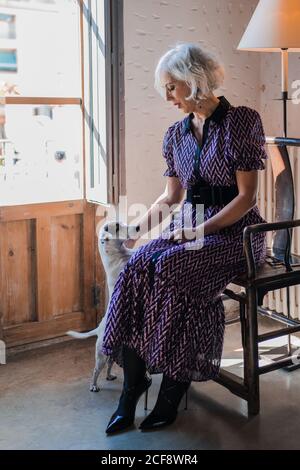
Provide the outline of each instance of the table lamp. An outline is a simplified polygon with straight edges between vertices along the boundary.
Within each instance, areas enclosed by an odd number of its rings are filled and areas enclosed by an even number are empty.
[[[260,0],[246,29],[238,46],[238,50],[265,52],[281,52],[281,78],[282,88],[283,114],[283,125],[284,137],[287,137],[287,111],[288,91],[288,52],[300,52],[300,0]]]

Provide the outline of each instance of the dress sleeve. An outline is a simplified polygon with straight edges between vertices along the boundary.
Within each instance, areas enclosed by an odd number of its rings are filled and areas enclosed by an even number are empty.
[[[163,174],[163,176],[173,176],[178,177],[174,166],[173,145],[173,141],[174,125],[170,126],[165,134],[163,141],[162,149],[162,153],[167,165],[167,169]]]
[[[236,109],[236,118],[231,133],[231,149],[234,171],[241,170],[241,171],[264,170],[265,166],[264,160],[268,159],[268,155],[265,149],[265,144],[266,140],[260,114],[255,110],[247,107],[241,106]]]

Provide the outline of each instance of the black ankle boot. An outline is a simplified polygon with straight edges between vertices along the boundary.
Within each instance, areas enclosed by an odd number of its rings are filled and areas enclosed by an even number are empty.
[[[138,427],[142,430],[147,430],[156,429],[173,423],[176,419],[179,404],[184,394],[187,390],[191,382],[178,382],[163,375],[163,379],[155,406],[151,413],[147,417]]]
[[[118,408],[112,416],[107,427],[106,432],[108,434],[116,433],[125,429],[131,426],[134,422],[136,406],[139,399],[145,391],[147,393],[148,388],[151,386],[152,380],[151,378],[145,376],[140,384],[134,387],[123,389],[120,399]]]
[[[133,424],[135,416],[135,411],[137,403],[142,394],[147,391],[153,381],[146,373],[146,369],[145,362],[137,355],[135,351],[130,349],[124,345],[122,354],[123,358],[124,382],[122,393],[119,402],[118,408],[112,416],[107,427],[106,432],[108,435],[125,429]]]

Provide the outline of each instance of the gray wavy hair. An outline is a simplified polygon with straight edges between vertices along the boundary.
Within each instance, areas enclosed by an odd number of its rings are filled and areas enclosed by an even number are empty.
[[[185,99],[189,100],[193,99],[198,100],[205,99],[208,94],[222,85],[225,73],[223,65],[212,53],[201,48],[198,44],[190,43],[177,43],[173,48],[168,51],[160,58],[155,71],[155,80],[154,85],[159,94],[165,97],[165,90],[162,81],[163,74],[167,73],[177,80],[185,81],[191,87],[191,94]]]

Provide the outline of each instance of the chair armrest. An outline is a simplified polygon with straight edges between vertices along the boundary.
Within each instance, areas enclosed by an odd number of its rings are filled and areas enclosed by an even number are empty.
[[[262,232],[266,232],[283,229],[287,229],[288,231],[289,248],[290,250],[290,234],[289,229],[295,228],[300,226],[300,220],[289,220],[287,221],[283,221],[277,222],[253,224],[248,226],[244,228],[243,235],[243,239],[244,253],[246,258],[247,266],[247,275],[248,279],[255,277],[256,271],[255,262],[252,249],[252,235],[256,233]],[[290,265],[289,258],[289,249],[285,260],[286,271],[292,271],[293,269]]]

